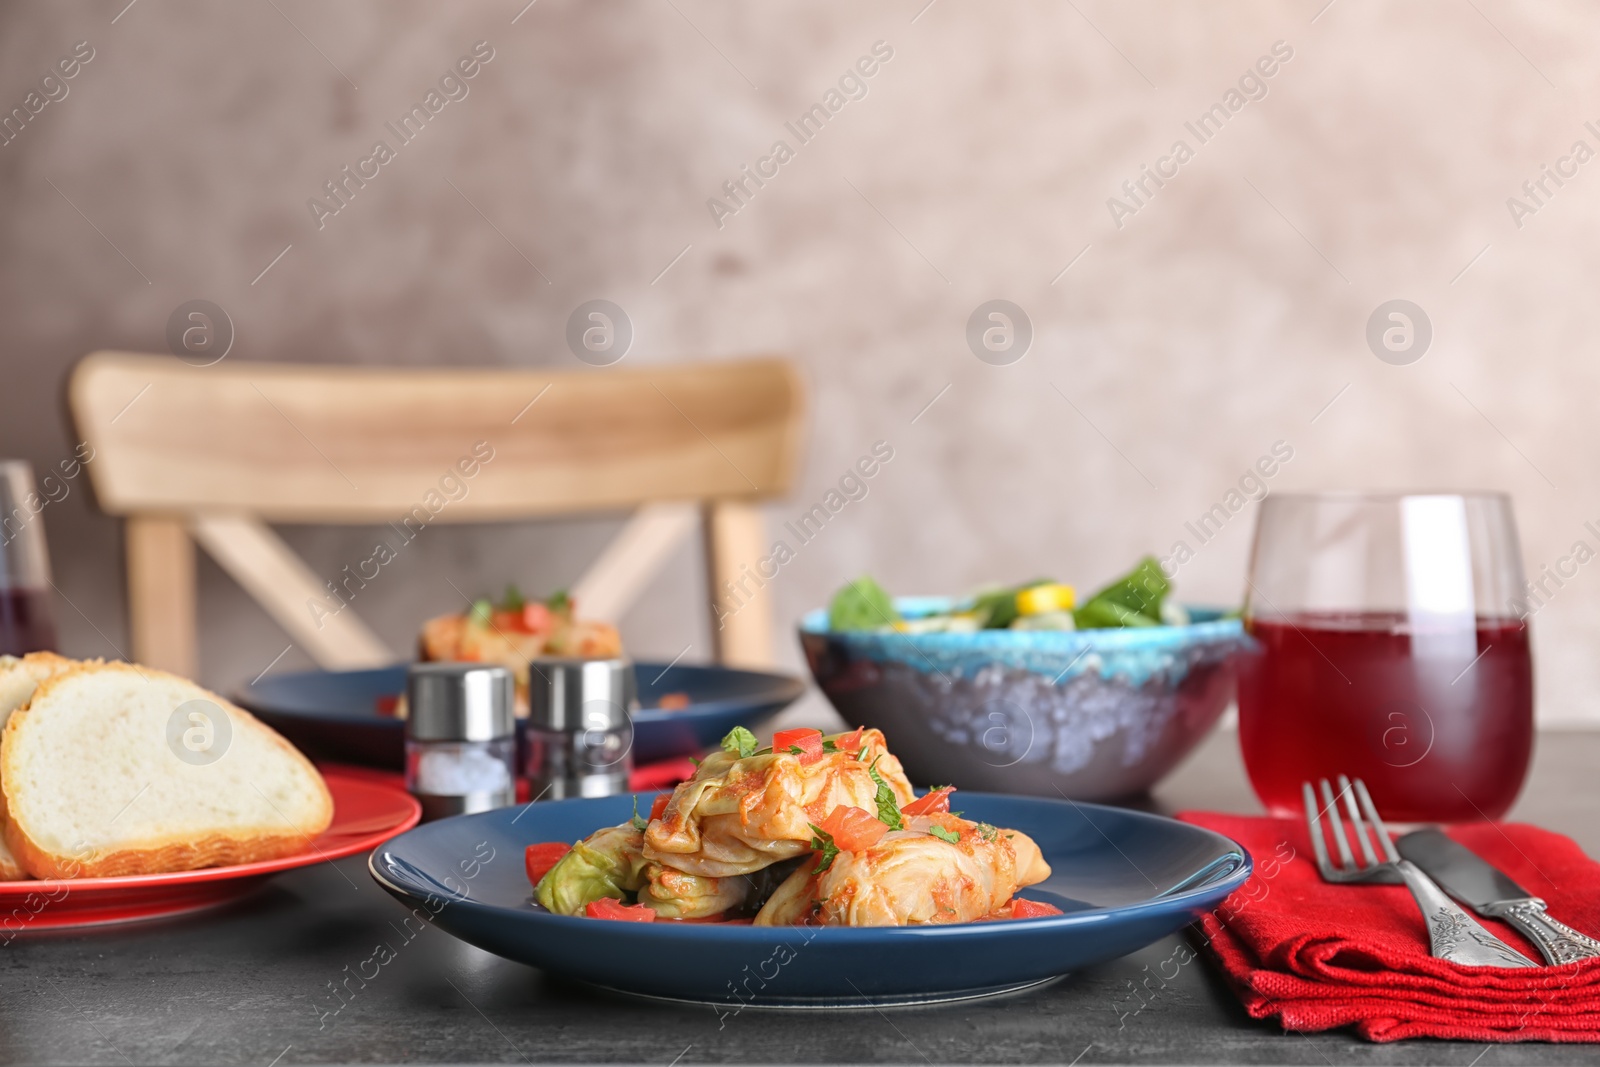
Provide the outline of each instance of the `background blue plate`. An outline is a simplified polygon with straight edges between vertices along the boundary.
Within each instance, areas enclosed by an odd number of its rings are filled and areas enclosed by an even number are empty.
[[[1086,803],[962,792],[957,806],[967,817],[1025,831],[1037,841],[1054,872],[1049,880],[1022,892],[1028,898],[1053,903],[1067,914],[1048,918],[905,928],[758,928],[749,926],[619,922],[553,915],[533,903],[522,852],[530,842],[578,840],[600,826],[621,823],[633,810],[630,796],[540,803],[429,823],[392,839],[373,852],[368,868],[381,886],[435,925],[487,951],[559,974],[629,993],[712,1003],[731,1013],[746,1005],[830,1007],[951,1000],[1019,989],[1145,947],[1214,907],[1249,877],[1250,859],[1239,845],[1213,832],[1162,817]],[[640,809],[648,809],[652,796],[640,796]]]
[[[314,671],[273,676],[236,691],[233,698],[314,758],[404,770],[403,723],[378,711],[377,699],[404,692],[406,665],[376,669],[338,672]],[[640,710],[634,714],[635,738],[633,753],[635,765],[690,754],[712,747],[736,724],[751,728],[796,700],[806,690],[803,681],[792,676],[719,667],[635,663]],[[692,703],[683,710],[663,711],[654,706],[663,694],[685,692]]]

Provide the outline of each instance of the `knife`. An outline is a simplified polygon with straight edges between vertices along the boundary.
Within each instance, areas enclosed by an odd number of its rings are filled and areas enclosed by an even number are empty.
[[[1586,958],[1600,957],[1600,943],[1547,916],[1545,901],[1532,895],[1479,856],[1436,829],[1423,829],[1401,836],[1396,843],[1400,854],[1426,872],[1451,896],[1482,916],[1504,920],[1532,941],[1551,966]]]

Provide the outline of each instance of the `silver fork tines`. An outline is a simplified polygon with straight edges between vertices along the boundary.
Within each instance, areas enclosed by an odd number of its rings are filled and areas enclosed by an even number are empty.
[[[1427,928],[1432,956],[1460,964],[1509,968],[1537,965],[1486,930],[1451,901],[1436,884],[1417,867],[1399,855],[1363,781],[1340,775],[1337,798],[1326,778],[1319,780],[1321,805],[1309,780],[1301,785],[1309,837],[1320,874],[1327,882],[1350,884],[1406,884],[1421,911]],[[1339,808],[1342,799],[1362,861],[1358,863],[1347,839]],[[1335,866],[1324,840],[1323,823],[1325,817],[1340,860]]]

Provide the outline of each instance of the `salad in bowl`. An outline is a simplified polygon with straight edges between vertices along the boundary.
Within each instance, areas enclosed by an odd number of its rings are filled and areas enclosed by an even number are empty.
[[[837,592],[829,606],[806,614],[799,634],[813,678],[848,723],[886,731],[899,739],[896,749],[914,781],[950,781],[964,788],[1102,800],[1144,793],[1186,756],[1215,723],[1234,695],[1234,656],[1244,647],[1245,635],[1236,613],[1181,605],[1171,599],[1171,583],[1152,556],[1080,601],[1074,587],[1048,578],[980,590],[965,597],[891,597],[871,578],[856,579]]]

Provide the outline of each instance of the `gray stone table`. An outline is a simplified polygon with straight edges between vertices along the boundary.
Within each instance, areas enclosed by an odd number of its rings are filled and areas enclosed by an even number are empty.
[[[283,1065],[334,1062],[581,1062],[683,1064],[706,1062],[967,1062],[1409,1064],[1597,1063],[1595,1046],[1496,1045],[1416,1041],[1378,1047],[1341,1032],[1294,1036],[1246,1017],[1206,960],[1192,962],[1142,1011],[1125,1017],[1131,983],[1175,951],[1176,938],[1016,997],[930,1008],[843,1012],[745,1011],[722,1026],[713,1010],[608,997],[465,945],[437,929],[424,929],[335,1016],[328,985],[368,957],[377,941],[392,941],[403,909],[372,882],[360,857],[285,874],[242,902],[191,917],[76,932],[21,935],[0,950],[0,1061],[90,1064],[167,1063]],[[1600,855],[1600,733],[1545,733],[1541,738],[1530,783],[1513,816],[1573,835],[1591,854]],[[1218,733],[1155,794],[1154,807],[1254,810],[1231,733]],[[672,960],[641,960],[639,965],[670,967]]]

